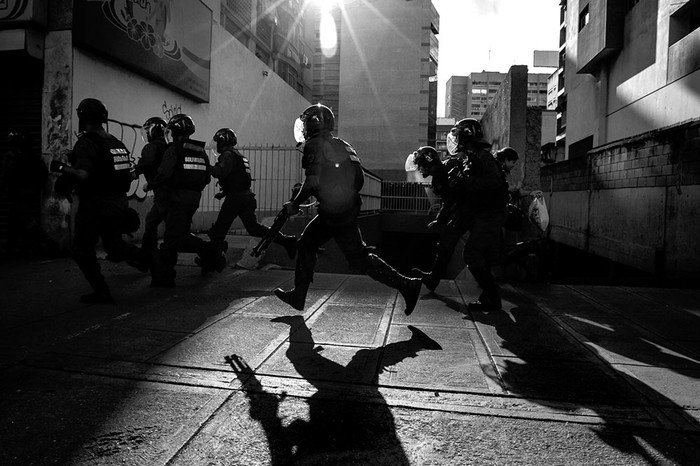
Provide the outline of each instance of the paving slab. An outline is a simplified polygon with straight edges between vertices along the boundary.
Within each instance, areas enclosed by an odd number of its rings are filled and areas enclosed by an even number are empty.
[[[688,294],[688,290],[668,290],[662,295],[644,289],[640,290],[626,288],[610,287],[580,286],[571,287],[593,300],[609,308],[614,312],[627,318],[659,336],[667,339],[700,342],[700,333],[695,330],[700,324],[700,299],[694,294]],[[674,298],[669,301],[678,303],[678,307],[660,302],[661,296]],[[693,307],[692,301],[694,295],[697,301]],[[697,309],[697,313],[691,312],[687,309]]]
[[[354,275],[348,277],[331,297],[328,303],[341,303],[347,305],[351,304],[359,308],[367,306],[382,307],[393,304],[397,297],[397,291],[366,276],[360,275]],[[399,298],[400,305],[403,306],[402,298]]]
[[[540,310],[535,308],[523,306],[506,311],[486,312],[473,312],[476,325],[482,335],[490,353],[495,356],[514,357],[524,359],[539,358],[556,359],[576,361],[592,361],[594,356],[566,332],[559,325]]]
[[[331,381],[340,382],[370,384],[375,380],[378,362],[381,354],[380,349],[371,349],[359,347],[327,345],[316,345],[312,343],[300,342],[293,342],[282,345],[258,370],[262,374],[301,378],[310,382],[315,386]]]
[[[128,464],[163,464],[196,432],[198,425],[208,419],[229,395],[229,391],[210,388],[133,381],[27,368],[21,368],[8,373],[1,384],[0,409],[0,433],[3,439],[3,446],[0,450],[0,465],[56,464],[101,465]]]
[[[686,355],[682,347],[671,341],[663,338],[631,322],[625,318],[598,317],[594,319],[586,319],[581,317],[561,316],[559,320],[576,333],[576,338],[594,350],[598,356],[612,364],[630,364],[685,368],[695,368],[700,370],[700,359],[696,359],[693,355]]]
[[[336,304],[326,304],[320,314],[314,322],[312,326],[313,337],[317,344],[332,344],[362,346],[372,346],[379,340],[383,339],[384,335],[378,335],[386,311],[386,307],[368,306],[357,307],[353,304],[340,305]]]
[[[582,316],[605,315],[614,315],[614,311],[608,307],[596,303],[586,298],[582,295],[566,285],[546,284],[531,284],[518,284],[516,293],[520,294],[520,298],[513,296],[513,300],[518,301],[522,304],[525,302],[529,305],[535,305],[551,315],[578,315]],[[525,297],[525,301],[521,300]]]
[[[247,314],[234,314],[181,341],[150,361],[155,363],[217,369],[228,365],[224,358],[232,354],[237,354],[251,363],[256,364],[266,357],[266,349],[270,342],[286,333],[288,330],[277,324],[272,323],[269,318]]]
[[[53,351],[78,355],[89,355],[112,359],[129,359],[139,361],[145,361],[171,347],[187,336],[183,333],[143,329],[127,328],[119,326],[99,326],[88,330],[72,338],[62,341],[54,346]]]
[[[501,378],[509,393],[533,399],[552,400],[562,400],[587,404],[612,404],[623,405],[644,403],[628,384],[615,373],[594,363],[552,359],[524,359],[494,356],[494,360]]]
[[[304,398],[270,392],[264,383],[254,390],[231,397],[191,441],[170,462],[174,465],[211,464],[243,465],[256,464],[366,464],[389,465],[457,464],[472,465],[525,464],[607,465],[692,464],[700,452],[695,437],[654,429],[617,427],[612,425],[591,428],[585,424],[436,411],[430,412],[388,405],[381,393],[364,403],[342,399],[335,396],[323,397],[321,391],[315,396]]]
[[[394,317],[394,322],[399,323],[418,325],[445,326],[462,328],[466,326],[474,327],[470,319],[464,319],[467,314],[467,307],[459,296],[450,297],[436,294],[428,293],[421,295],[415,308],[411,315],[407,316],[402,312],[397,312]]]
[[[669,368],[628,365],[619,368],[641,382],[637,387],[652,402],[660,406],[681,408],[695,410],[700,410],[700,369],[694,369],[674,370]]]
[[[488,374],[492,372],[489,361],[483,352],[479,351],[481,343],[475,331],[465,328],[451,328],[417,325],[416,335],[425,335],[420,337],[415,337],[407,325],[392,325],[387,343],[382,354],[379,381],[380,385],[432,389],[449,389],[476,392],[491,392]]]
[[[464,305],[480,293],[475,283],[443,281],[435,295],[424,289],[414,314],[405,317],[403,299],[392,289],[362,275],[316,274],[304,312],[298,312],[275,298],[273,288],[293,286],[293,270],[245,270],[232,268],[203,277],[188,255],[181,255],[176,289],[148,288],[149,277],[120,264],[105,263],[106,276],[119,298],[112,306],[85,305],[75,302],[87,287],[70,260],[26,267],[14,275],[35,276],[21,292],[0,294],[0,300],[39,302],[27,291],[55,275],[62,293],[47,283],[41,296],[51,309],[18,305],[25,312],[0,313],[0,335],[0,433],[3,437],[0,464],[247,464],[427,464],[697,464],[700,426],[698,357],[693,353],[696,293],[678,293],[661,306],[664,291],[503,283],[504,313],[471,313]],[[244,359],[256,374],[230,363],[232,354]]]

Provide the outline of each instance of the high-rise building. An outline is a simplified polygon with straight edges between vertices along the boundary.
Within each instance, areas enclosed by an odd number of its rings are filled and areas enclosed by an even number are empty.
[[[311,31],[313,27],[308,23],[311,19],[304,2],[300,0],[292,0],[281,2],[240,0],[221,2],[221,26],[254,53],[257,58],[269,67],[299,93],[308,99],[312,96],[312,78],[311,69],[313,36]]]
[[[431,0],[408,1],[404,0],[376,0],[365,2],[350,0],[331,5],[325,2],[317,7],[316,34],[317,43],[313,63],[313,100],[330,106],[336,114],[338,135],[352,144],[357,150],[365,167],[386,179],[405,180],[404,163],[407,155],[423,145],[434,145],[436,137],[437,97],[437,81],[439,16]]]
[[[458,76],[453,76],[447,81],[446,100],[446,116],[458,120],[464,118],[473,118],[480,119],[486,110],[507,74],[498,72],[483,71],[471,73],[468,77]],[[534,107],[546,107],[547,101],[547,80],[551,74],[543,73],[528,73],[527,105]]]

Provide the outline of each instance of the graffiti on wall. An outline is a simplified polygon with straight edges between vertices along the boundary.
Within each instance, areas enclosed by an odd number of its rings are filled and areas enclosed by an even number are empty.
[[[166,121],[170,119],[174,115],[182,113],[182,109],[180,104],[169,104],[164,100],[162,107],[163,116]]]

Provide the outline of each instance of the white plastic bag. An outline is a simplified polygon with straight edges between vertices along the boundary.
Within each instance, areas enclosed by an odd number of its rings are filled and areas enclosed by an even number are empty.
[[[540,196],[535,198],[532,202],[529,207],[528,214],[530,218],[533,222],[536,225],[544,232],[547,228],[549,224],[549,217],[544,198]]]

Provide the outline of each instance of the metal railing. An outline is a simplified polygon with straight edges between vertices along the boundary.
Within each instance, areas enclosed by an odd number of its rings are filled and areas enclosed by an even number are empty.
[[[257,213],[259,218],[275,215],[286,201],[290,198],[293,186],[297,183],[303,182],[304,174],[301,166],[302,152],[295,147],[267,146],[246,146],[237,148],[249,161],[253,180],[251,190],[256,194],[257,206]],[[360,193],[363,201],[361,214],[366,215],[381,210],[382,182],[380,178],[365,169],[365,180],[363,188]],[[203,192],[199,212],[219,212],[222,201],[216,200],[213,196],[220,191],[214,178]],[[316,212],[312,207],[308,212],[312,214]]]
[[[432,190],[429,184],[414,182],[383,181],[381,188],[382,193],[381,198],[381,205],[380,209],[384,212],[394,212],[424,214],[438,211],[440,206],[440,199]]]

